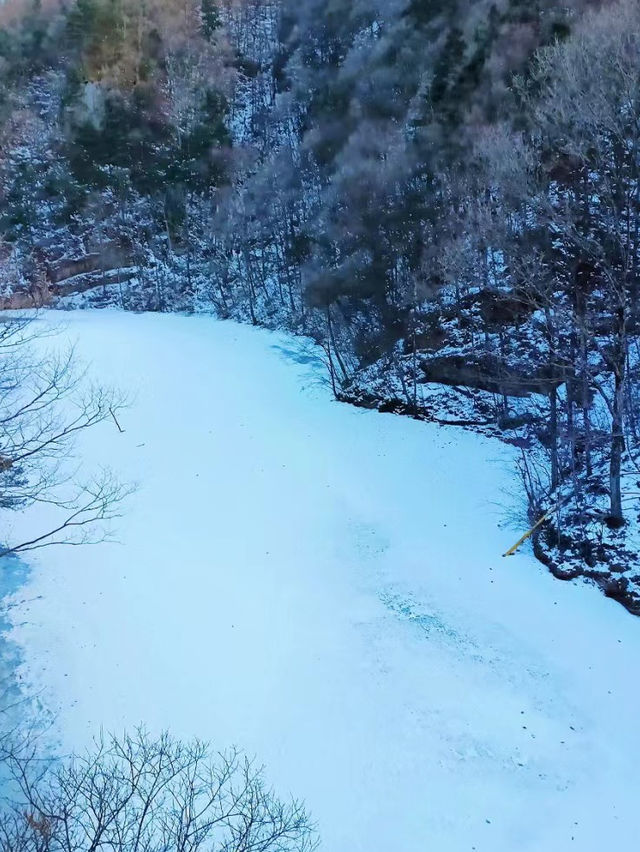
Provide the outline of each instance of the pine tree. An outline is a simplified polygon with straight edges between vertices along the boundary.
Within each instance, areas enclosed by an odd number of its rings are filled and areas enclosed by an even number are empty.
[[[219,10],[214,0],[201,0],[201,24],[203,34],[207,40],[211,40],[216,32],[222,27],[222,22]]]
[[[405,15],[414,21],[418,27],[424,27],[428,25],[439,15],[448,8],[446,0],[410,0]]]
[[[435,67],[430,95],[432,104],[441,104],[450,92],[452,82],[459,72],[465,55],[466,45],[462,31],[455,25],[450,29],[442,51]]]

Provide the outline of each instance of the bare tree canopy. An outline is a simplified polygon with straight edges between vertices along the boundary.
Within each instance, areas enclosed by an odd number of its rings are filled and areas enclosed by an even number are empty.
[[[60,762],[45,762],[32,746],[10,748],[4,759],[17,786],[15,801],[5,804],[0,819],[0,851],[11,852],[93,852],[100,849],[112,852],[296,852],[310,852],[318,846],[314,827],[302,804],[294,800],[280,801],[265,784],[262,770],[237,750],[215,753],[202,741],[180,742],[165,734],[155,739],[140,729],[130,736],[101,738],[88,753]]]
[[[73,349],[57,352],[52,348],[46,326],[40,327],[33,317],[5,315],[0,318],[0,508],[4,510],[20,510],[39,504],[48,505],[55,520],[49,528],[34,530],[32,535],[21,541],[6,541],[3,534],[0,557],[55,544],[82,544],[103,540],[109,530],[109,524],[117,515],[120,502],[127,490],[109,471],[104,470],[88,481],[79,479],[73,461],[74,442],[81,432],[115,416],[125,403],[115,390],[89,384]]]

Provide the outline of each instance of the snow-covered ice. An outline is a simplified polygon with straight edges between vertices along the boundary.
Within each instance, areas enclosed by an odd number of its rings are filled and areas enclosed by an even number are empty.
[[[87,470],[106,463],[138,487],[117,527],[119,543],[34,553],[28,591],[10,611],[23,660],[19,676],[56,714],[55,729],[64,748],[81,745],[99,730],[145,724],[207,739],[222,747],[235,743],[258,756],[278,791],[303,797],[318,822],[325,852],[550,852],[636,849],[640,772],[639,678],[640,622],[591,587],[555,581],[527,552],[507,561],[500,556],[522,531],[501,523],[513,509],[505,492],[512,478],[510,450],[474,434],[352,408],[333,402],[320,369],[293,338],[201,317],[82,312],[47,316],[47,322],[62,323],[95,374],[135,394],[134,404],[122,415],[123,435],[109,422],[84,436],[79,448]]]

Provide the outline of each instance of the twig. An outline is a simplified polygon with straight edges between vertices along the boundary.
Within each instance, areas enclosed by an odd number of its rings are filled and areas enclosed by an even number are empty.
[[[109,408],[109,411],[120,433],[124,433],[125,431],[121,426],[117,419],[115,414],[112,408]]]

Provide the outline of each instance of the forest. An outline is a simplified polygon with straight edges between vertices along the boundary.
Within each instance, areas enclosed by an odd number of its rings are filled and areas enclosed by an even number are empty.
[[[640,6],[633,0],[69,0],[6,0],[0,7],[0,289],[3,308],[116,306],[133,311],[207,313],[307,336],[320,347],[336,399],[497,436],[519,450],[513,485],[523,491],[536,554],[559,578],[590,577],[634,612],[640,612],[638,493],[640,489],[639,355],[640,169]]]

